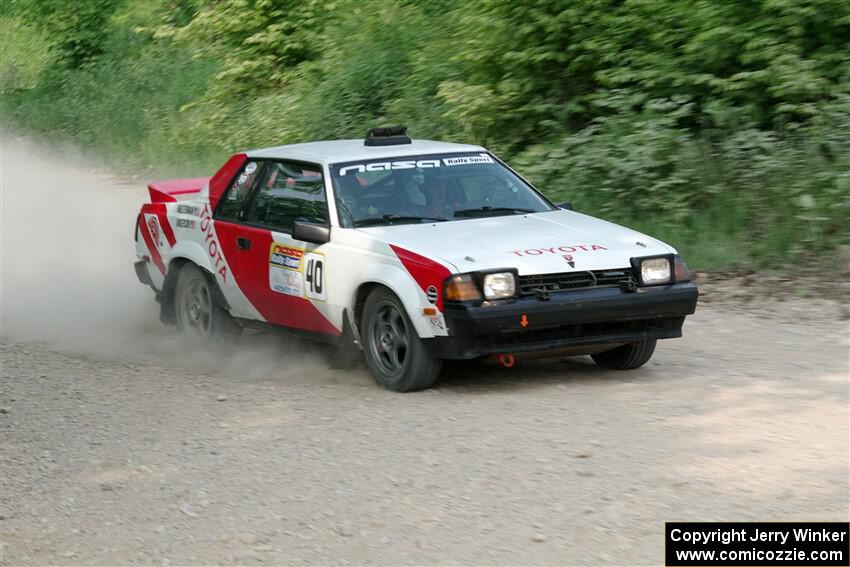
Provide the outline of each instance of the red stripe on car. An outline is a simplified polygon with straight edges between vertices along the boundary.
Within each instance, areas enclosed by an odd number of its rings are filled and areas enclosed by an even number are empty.
[[[150,253],[151,260],[163,275],[165,275],[166,271],[164,263],[151,234],[147,222],[138,222],[139,229],[142,235],[144,241]],[[141,221],[145,218],[144,214],[140,215],[138,220]]]
[[[443,296],[442,289],[444,280],[451,274],[448,268],[441,264],[425,257],[400,247],[390,244],[390,246],[404,266],[421,288],[427,295],[427,291],[430,286],[434,286],[437,291],[437,296],[436,307],[442,311],[442,302]]]
[[[269,230],[216,220],[213,225],[223,254],[239,288],[265,320],[270,323],[336,336],[341,335],[341,330],[336,328],[309,299],[276,292],[271,289],[269,279],[269,257],[273,238]],[[239,237],[250,240],[250,249],[241,249],[236,246]]]
[[[156,210],[156,214],[160,224],[161,229],[170,247],[174,246],[176,242],[176,238],[169,220],[165,206],[166,205],[161,205],[161,209]]]
[[[151,214],[156,216],[160,230],[168,243],[169,247],[173,247],[176,242],[176,238],[169,220],[167,213],[167,209],[165,203],[151,203],[142,205],[141,214]]]

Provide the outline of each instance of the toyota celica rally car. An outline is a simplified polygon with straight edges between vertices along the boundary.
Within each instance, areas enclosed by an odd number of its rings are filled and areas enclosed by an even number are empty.
[[[135,229],[138,278],[156,292],[163,322],[175,324],[198,343],[221,340],[246,327],[277,327],[336,344],[341,356],[362,355],[377,382],[390,390],[411,391],[430,387],[438,377],[443,360],[490,358],[510,367],[519,355],[591,355],[597,364],[612,369],[635,369],[650,360],[658,339],[680,337],[685,316],[694,313],[698,294],[687,267],[674,248],[638,232],[572,210],[569,204],[557,206],[493,154],[480,146],[410,139],[403,127],[372,128],[365,139],[303,143],[234,154],[212,177],[150,183],[150,202],[142,206]]]

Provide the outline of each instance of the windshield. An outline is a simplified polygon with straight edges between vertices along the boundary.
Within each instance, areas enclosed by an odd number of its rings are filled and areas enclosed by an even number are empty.
[[[530,186],[487,153],[455,153],[447,154],[404,157],[353,162],[331,165],[331,171],[341,225],[348,228],[424,222],[439,222],[471,218],[550,211],[554,208]]]

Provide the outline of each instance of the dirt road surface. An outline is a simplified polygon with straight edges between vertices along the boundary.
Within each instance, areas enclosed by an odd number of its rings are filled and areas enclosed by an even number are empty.
[[[266,336],[246,336],[236,354],[184,353],[174,331],[159,326],[151,293],[133,279],[131,230],[144,187],[114,180],[80,158],[7,136],[2,149],[2,387],[0,398],[0,548],[3,565],[84,564],[662,564],[665,520],[848,520],[848,464],[848,330],[842,304],[820,299],[706,303],[685,325],[685,338],[662,342],[650,364],[634,372],[612,372],[595,367],[589,358],[527,362],[509,370],[476,364],[453,366],[436,389],[402,396],[378,389],[364,370],[334,371],[320,348]]]

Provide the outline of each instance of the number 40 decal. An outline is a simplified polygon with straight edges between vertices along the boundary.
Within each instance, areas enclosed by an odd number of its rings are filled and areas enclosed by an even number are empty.
[[[326,301],[326,294],[324,274],[325,269],[325,260],[323,254],[317,253],[307,253],[304,258],[305,264],[306,297],[312,299]]]

